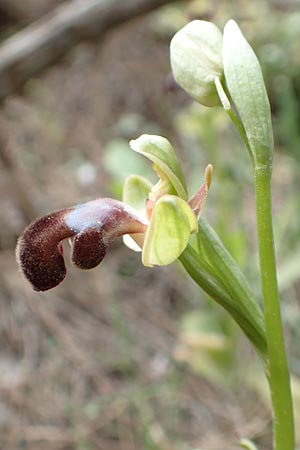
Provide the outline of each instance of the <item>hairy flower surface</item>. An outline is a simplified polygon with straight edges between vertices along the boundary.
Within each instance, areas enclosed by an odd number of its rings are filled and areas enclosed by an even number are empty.
[[[146,231],[148,221],[138,216],[137,212],[123,203],[109,198],[101,198],[69,208],[60,210],[40,218],[30,224],[19,239],[16,250],[17,260],[22,271],[35,290],[44,291],[55,287],[65,278],[66,272],[61,241],[70,238],[72,246],[71,258],[73,263],[81,269],[90,269],[95,267],[103,260],[107,248],[115,238],[127,233],[142,233]]]

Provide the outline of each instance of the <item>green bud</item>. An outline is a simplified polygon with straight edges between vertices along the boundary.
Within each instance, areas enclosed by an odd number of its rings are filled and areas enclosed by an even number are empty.
[[[153,196],[150,195],[151,200],[155,201],[157,196],[168,194],[175,194],[186,200],[187,198],[187,189],[183,173],[179,162],[175,154],[173,147],[167,139],[163,137],[155,135],[141,135],[138,139],[130,141],[130,147],[135,151],[145,156],[155,164],[153,166],[161,180],[152,189]]]
[[[170,48],[171,64],[174,77],[177,83],[193,98],[201,104],[208,106],[215,106],[220,104],[219,99],[215,85],[215,78],[221,79],[223,75],[222,52],[222,34],[218,27],[212,23],[206,21],[196,20],[191,22],[175,34],[171,42]]]
[[[273,147],[273,135],[269,102],[261,69],[259,62],[253,50],[243,35],[237,24],[232,19],[225,24],[223,39],[223,61],[226,84],[231,97],[236,107],[247,137],[255,165],[266,166],[270,166],[272,161]]]
[[[142,261],[145,266],[162,265],[166,265],[171,263],[177,259],[185,249],[188,243],[191,233],[197,231],[198,225],[196,216],[187,202],[180,198],[172,195],[165,195],[159,199],[156,203],[151,216],[150,224],[147,230],[143,248]]]

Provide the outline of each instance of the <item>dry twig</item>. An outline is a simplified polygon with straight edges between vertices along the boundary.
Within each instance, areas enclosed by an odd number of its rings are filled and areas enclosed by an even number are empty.
[[[114,26],[166,4],[173,0],[73,0],[58,7],[53,11],[11,37],[0,45],[0,101],[16,90],[23,86],[25,82],[55,62],[63,56],[75,45],[84,40],[89,40],[97,38]]]

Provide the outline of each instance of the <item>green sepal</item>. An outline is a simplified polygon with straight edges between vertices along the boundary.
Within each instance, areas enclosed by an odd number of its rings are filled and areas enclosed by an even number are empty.
[[[153,185],[150,181],[143,177],[138,175],[131,175],[126,178],[124,183],[123,190],[123,202],[128,205],[134,208],[141,216],[145,217],[146,213],[146,200]],[[142,251],[144,240],[144,234],[134,234],[130,235],[123,235],[123,241],[126,246],[132,250],[140,252]]]
[[[273,134],[269,101],[260,65],[258,60],[252,48],[246,40],[238,26],[233,20],[229,20],[225,26],[223,37],[223,61],[226,84],[230,95],[236,107],[247,137],[255,164],[261,166],[270,166],[272,162],[273,152]]]
[[[143,248],[142,261],[145,266],[151,267],[154,265],[167,265],[176,260],[185,249],[188,243],[189,239],[191,233],[197,231],[198,227],[196,216],[187,202],[180,198],[172,195],[165,195],[159,199],[156,203],[151,216],[150,224],[147,230]]]
[[[139,212],[145,210],[146,200],[153,186],[153,185],[150,181],[143,177],[138,175],[129,175],[125,180],[123,188],[123,202],[129,205],[135,209]]]
[[[175,154],[173,147],[167,139],[163,137],[155,135],[146,135],[146,134],[139,137],[138,139],[130,141],[130,147],[135,151],[145,156],[154,163],[154,168],[163,182],[169,182],[174,191],[172,193],[172,189],[167,192],[163,192],[163,194],[176,194],[180,197],[185,200],[187,199],[187,189],[183,173],[179,162]]]

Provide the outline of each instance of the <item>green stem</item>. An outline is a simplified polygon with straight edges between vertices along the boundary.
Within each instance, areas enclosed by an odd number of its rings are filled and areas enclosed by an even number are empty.
[[[266,166],[254,167],[254,175],[256,202],[257,226],[258,242],[264,310],[269,358],[269,364],[267,375],[271,393],[271,397],[273,409],[274,429],[274,450],[294,450],[294,437],[293,410],[290,383],[290,379],[284,343],[284,338],[281,319],[280,304],[277,281],[272,219],[271,186],[271,168]]]

